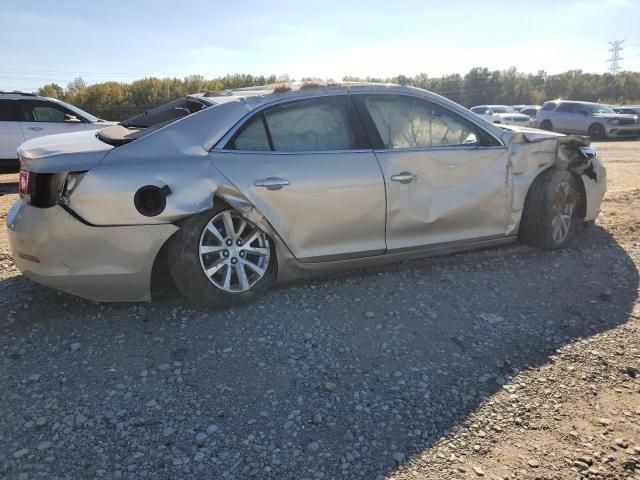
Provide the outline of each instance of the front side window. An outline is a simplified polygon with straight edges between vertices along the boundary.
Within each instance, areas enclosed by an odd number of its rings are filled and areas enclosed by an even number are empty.
[[[14,100],[0,100],[0,121],[18,122],[23,121],[22,112],[19,106],[18,101]]]
[[[374,123],[379,133],[385,148],[390,149],[416,148],[463,145],[477,145],[480,141],[473,125],[449,111],[423,100],[407,96],[379,95],[366,96],[364,104]]]
[[[22,103],[26,121],[31,122],[46,122],[61,123],[65,122],[65,115],[67,112],[62,108],[56,105],[45,102],[27,101]]]

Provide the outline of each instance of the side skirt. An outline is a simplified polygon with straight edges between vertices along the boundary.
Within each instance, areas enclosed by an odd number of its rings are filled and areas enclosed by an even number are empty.
[[[457,241],[433,245],[390,250],[383,254],[354,259],[317,262],[304,262],[289,256],[285,258],[279,255],[278,281],[289,281],[321,274],[366,268],[404,261],[435,256],[444,255],[466,251],[491,247],[508,244],[517,241],[517,235]]]

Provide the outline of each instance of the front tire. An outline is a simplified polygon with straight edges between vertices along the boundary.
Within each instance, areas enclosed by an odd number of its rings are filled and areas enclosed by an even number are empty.
[[[273,240],[257,226],[243,217],[240,213],[232,209],[225,208],[200,213],[189,218],[181,224],[181,229],[172,237],[168,246],[168,258],[169,270],[174,282],[183,295],[191,302],[206,307],[224,307],[238,305],[251,301],[271,284],[275,278],[275,250]]]
[[[520,227],[520,238],[526,244],[537,248],[553,250],[561,248],[570,243],[575,233],[578,220],[576,213],[580,196],[578,191],[575,177],[567,171],[552,168],[539,175],[531,186],[526,199]]]

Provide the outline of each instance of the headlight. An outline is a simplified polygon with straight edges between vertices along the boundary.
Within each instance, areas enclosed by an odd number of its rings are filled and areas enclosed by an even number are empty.
[[[609,119],[608,118],[607,123],[613,125],[617,125],[621,122],[620,121],[619,119]]]

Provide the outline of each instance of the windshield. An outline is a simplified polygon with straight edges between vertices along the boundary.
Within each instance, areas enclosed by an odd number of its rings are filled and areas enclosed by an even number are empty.
[[[493,106],[491,108],[494,113],[517,113],[513,108],[506,106]]]
[[[612,114],[616,112],[613,109],[609,107],[604,105],[591,104],[589,105],[585,105],[586,108],[592,113],[597,113]]]
[[[59,101],[60,104],[82,117],[86,119],[90,122],[96,122],[100,121],[100,119],[79,108],[69,104],[62,102]]]

